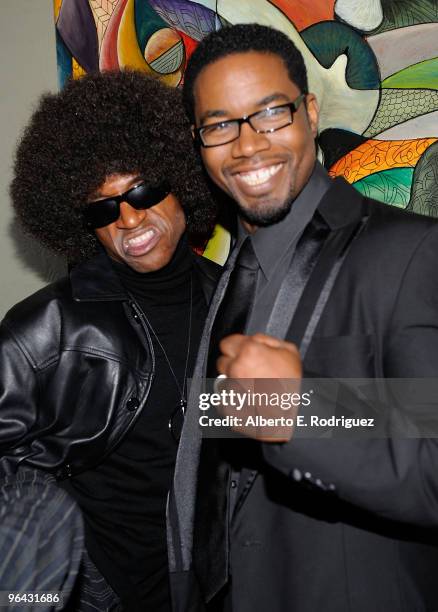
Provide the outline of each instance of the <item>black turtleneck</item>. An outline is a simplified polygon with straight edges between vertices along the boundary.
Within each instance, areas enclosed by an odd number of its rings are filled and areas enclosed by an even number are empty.
[[[193,256],[184,236],[179,243],[172,260],[163,269],[149,273],[138,273],[122,263],[111,262],[121,282],[140,307],[159,340],[150,332],[155,358],[155,375],[147,403],[135,425],[118,446],[100,465],[72,479],[74,494],[83,511],[86,523],[87,549],[92,559],[122,600],[123,608],[131,611],[137,609],[170,612],[165,523],[165,506],[175,464],[177,443],[169,428],[169,420],[179,407],[183,385],[191,318],[190,349],[186,376],[191,375],[207,309],[200,284],[193,267]],[[179,415],[175,415],[173,423],[177,424]],[[190,317],[190,300],[192,305]]]

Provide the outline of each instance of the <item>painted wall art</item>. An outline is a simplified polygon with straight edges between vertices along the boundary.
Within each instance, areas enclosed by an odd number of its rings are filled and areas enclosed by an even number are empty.
[[[68,77],[76,78],[88,71],[131,68],[157,75],[165,82],[176,87],[182,82],[187,61],[200,40],[211,31],[237,23],[256,22],[275,27],[289,36],[303,54],[309,74],[309,88],[317,95],[321,110],[319,142],[321,160],[332,176],[342,176],[361,192],[389,204],[438,218],[438,0],[221,0],[54,0],[59,78],[61,87]],[[208,255],[222,261],[228,244],[225,234],[218,230],[207,248]]]

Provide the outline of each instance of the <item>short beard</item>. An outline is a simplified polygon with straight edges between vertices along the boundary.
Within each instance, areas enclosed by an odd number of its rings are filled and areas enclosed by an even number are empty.
[[[286,217],[290,210],[293,202],[293,198],[289,198],[284,201],[280,207],[273,209],[268,208],[264,210],[261,205],[260,209],[250,209],[250,210],[243,208],[238,202],[237,205],[238,213],[241,218],[252,226],[265,227],[278,223]]]

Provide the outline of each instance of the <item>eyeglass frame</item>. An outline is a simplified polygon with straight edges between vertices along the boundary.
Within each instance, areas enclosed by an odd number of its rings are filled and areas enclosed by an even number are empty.
[[[263,109],[239,118],[228,119],[207,125],[193,128],[192,132],[195,141],[205,148],[211,148],[224,145],[233,142],[239,138],[241,134],[241,127],[243,123],[248,123],[252,130],[258,134],[263,134],[272,133],[293,124],[294,119],[294,115],[298,110],[301,104],[306,97],[306,93],[301,93],[296,99],[288,103],[273,106],[269,106]],[[286,107],[290,109],[291,115],[290,121],[281,127],[272,128],[265,130],[256,129],[251,123],[251,119],[255,116],[268,110],[273,110]],[[205,144],[202,139],[202,131],[208,128],[214,127],[226,123],[233,123],[233,122],[238,124],[238,135],[227,141],[216,144]]]

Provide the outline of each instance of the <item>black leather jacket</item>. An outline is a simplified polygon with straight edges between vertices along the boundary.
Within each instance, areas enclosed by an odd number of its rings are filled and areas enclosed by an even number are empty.
[[[106,254],[101,254],[74,269],[69,277],[49,285],[13,307],[7,314],[0,326],[0,474],[14,472],[20,464],[51,472],[58,478],[64,478],[78,473],[100,462],[119,442],[136,421],[145,405],[154,375],[154,355],[148,331],[141,319],[137,304],[129,299],[111,266]],[[204,258],[195,256],[195,264],[208,304],[220,271],[219,266]]]

